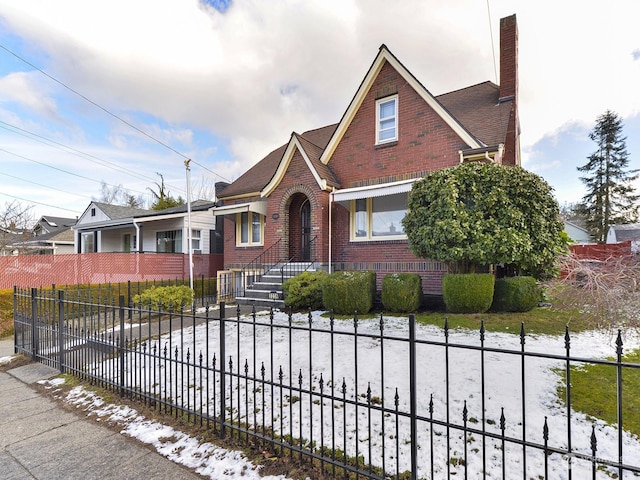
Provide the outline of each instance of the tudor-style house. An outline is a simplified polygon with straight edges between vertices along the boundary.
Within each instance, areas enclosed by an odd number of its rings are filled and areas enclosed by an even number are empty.
[[[382,46],[339,122],[302,133],[292,133],[288,142],[271,152],[231,184],[218,197],[219,205],[214,214],[224,216],[224,262],[227,273],[234,274],[233,284],[251,283],[244,276],[267,272],[274,262],[302,261],[327,270],[374,270],[379,282],[385,274],[393,272],[416,272],[422,276],[425,293],[439,294],[445,267],[436,262],[418,258],[411,253],[401,221],[406,212],[408,195],[413,184],[427,172],[471,161],[489,161],[505,165],[520,165],[518,107],[518,37],[516,15],[500,20],[500,86],[488,81],[439,95],[434,96],[386,46]]]

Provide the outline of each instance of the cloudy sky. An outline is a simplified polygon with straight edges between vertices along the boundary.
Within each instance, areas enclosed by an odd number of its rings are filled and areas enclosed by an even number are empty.
[[[100,195],[102,182],[147,197],[162,173],[170,194],[186,196],[185,158],[192,158],[191,174],[193,197],[210,195],[212,182],[233,180],[270,151],[287,141],[292,131],[298,132],[338,122],[383,42],[435,96],[488,80],[498,83],[492,52],[498,53],[499,18],[517,13],[520,38],[520,107],[523,165],[550,182],[560,203],[579,201],[584,192],[576,170],[596,148],[588,137],[597,117],[610,108],[622,117],[632,168],[640,168],[640,38],[637,28],[640,6],[636,0],[451,0],[405,0],[391,3],[374,0],[117,0],[102,3],[80,0],[0,0],[0,206],[14,200],[33,205],[36,218],[44,214],[75,217]]]

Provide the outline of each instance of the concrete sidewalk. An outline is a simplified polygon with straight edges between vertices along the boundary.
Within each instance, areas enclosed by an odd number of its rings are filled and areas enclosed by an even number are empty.
[[[162,456],[147,446],[82,416],[71,412],[42,395],[30,386],[39,380],[50,378],[59,374],[58,370],[38,363],[32,363],[0,373],[0,477],[5,480],[110,479],[201,479],[204,478]],[[0,340],[0,358],[13,355],[13,338]]]

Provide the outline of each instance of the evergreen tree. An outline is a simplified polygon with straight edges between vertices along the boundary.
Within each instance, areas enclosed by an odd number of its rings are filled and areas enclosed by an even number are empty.
[[[577,167],[578,171],[585,172],[585,176],[580,178],[587,188],[587,193],[577,207],[579,211],[586,219],[587,228],[593,233],[598,243],[605,243],[609,225],[631,223],[637,220],[638,207],[636,203],[640,196],[636,195],[632,182],[638,178],[637,170],[629,170],[629,157],[626,147],[626,137],[622,136],[622,119],[615,113],[608,110],[597,118],[595,127],[588,137],[597,144],[597,150],[588,157],[588,162],[581,167]]]

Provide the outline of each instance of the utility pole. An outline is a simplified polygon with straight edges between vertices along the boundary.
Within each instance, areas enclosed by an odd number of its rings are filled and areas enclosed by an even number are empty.
[[[189,272],[190,288],[193,289],[194,288],[193,281],[193,256],[192,239],[191,216],[191,204],[190,181],[190,165],[191,159],[186,159],[184,163],[186,170],[186,176],[187,208],[187,212],[188,234],[187,232],[188,250]]]

